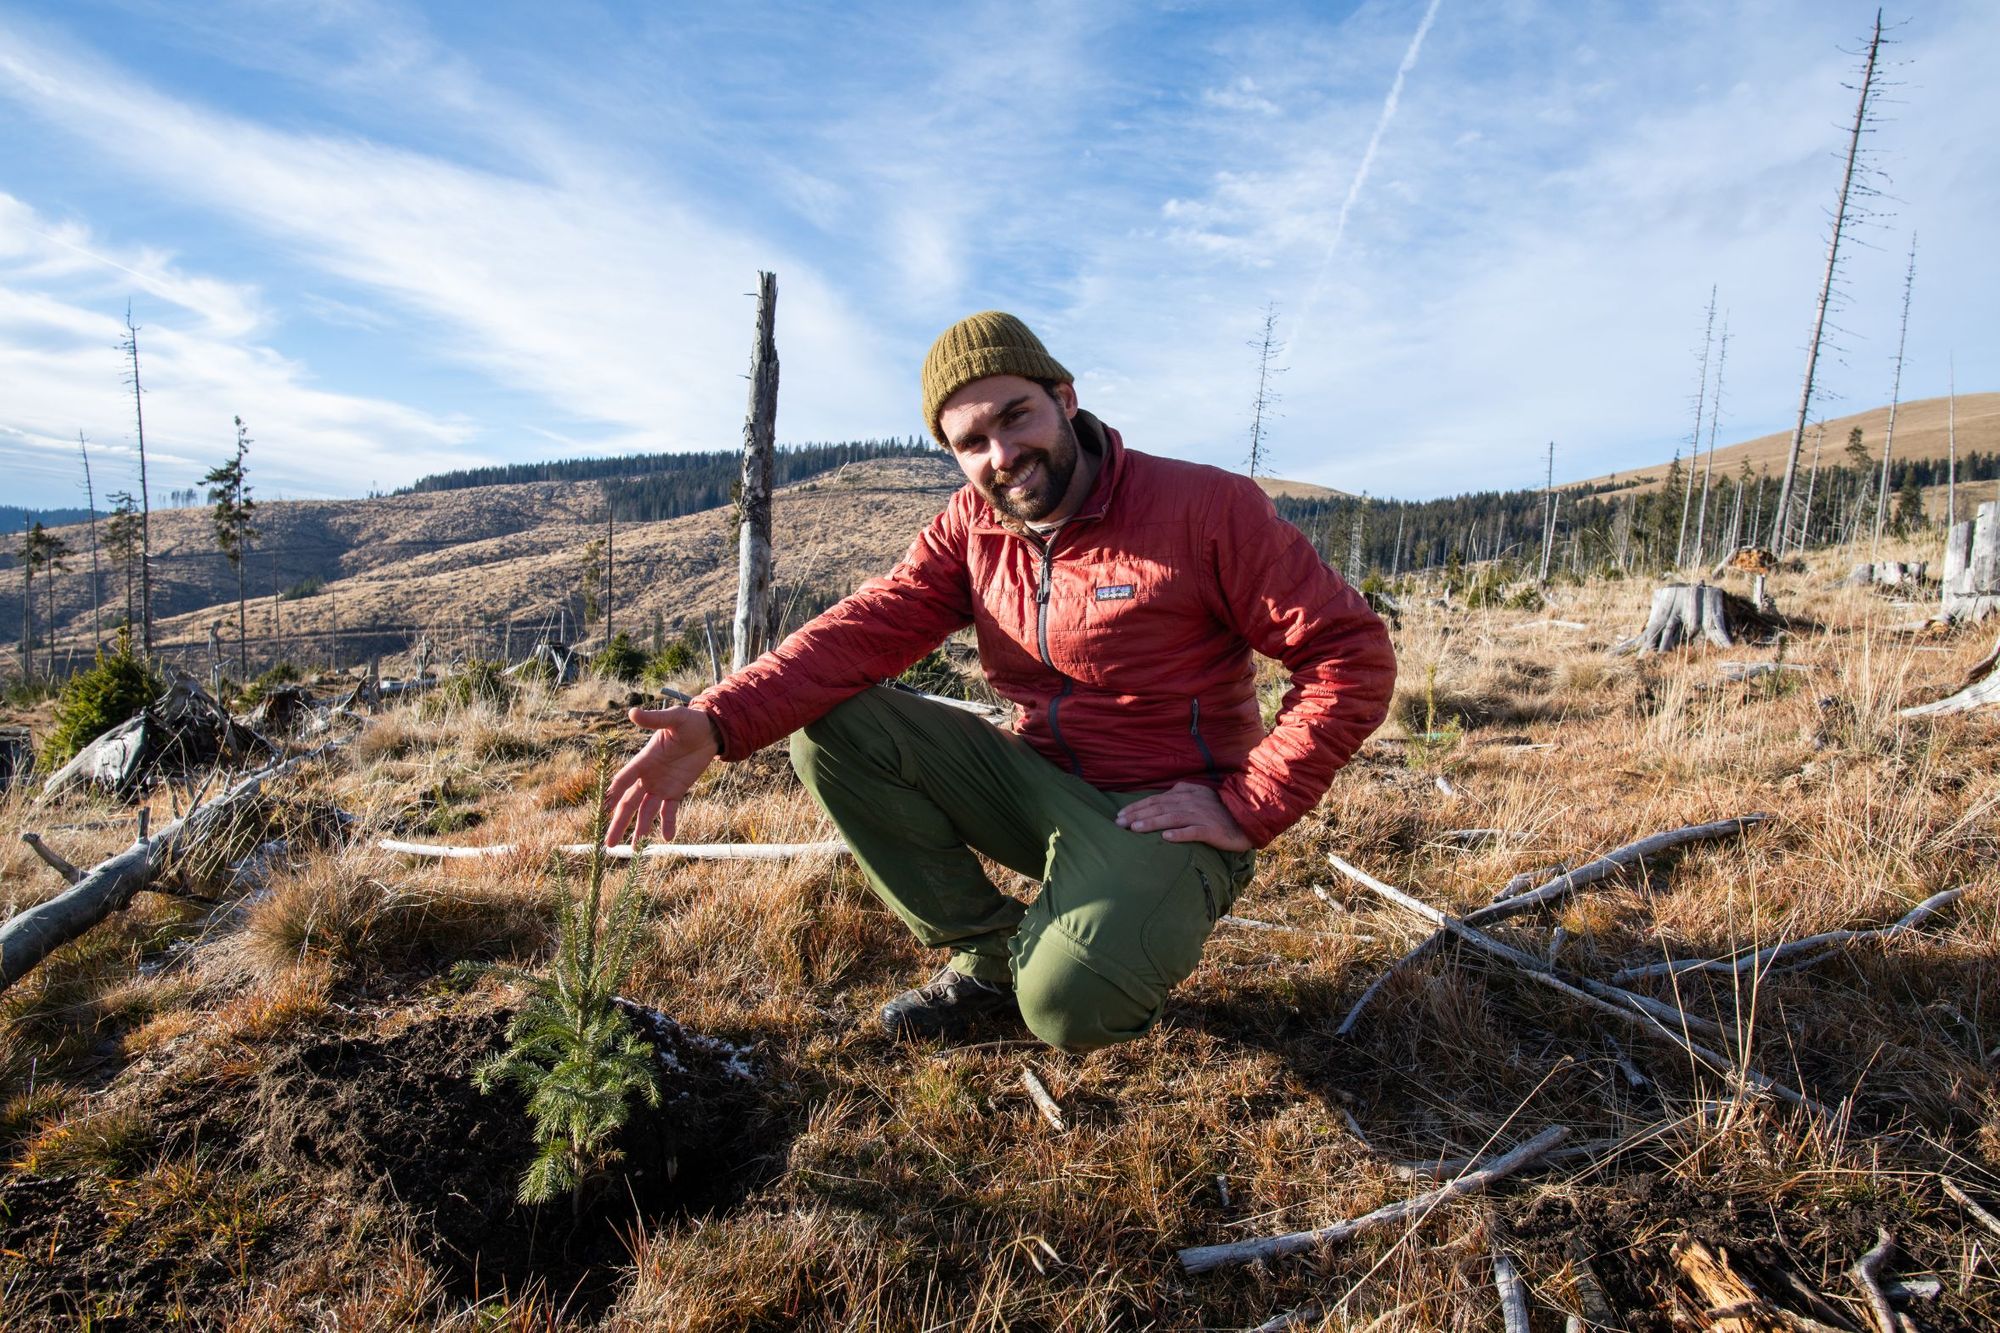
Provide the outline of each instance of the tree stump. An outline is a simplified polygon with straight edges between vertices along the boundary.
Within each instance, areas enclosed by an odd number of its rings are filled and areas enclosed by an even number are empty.
[[[1972,623],[2000,611],[2000,502],[1992,501],[1981,503],[1974,519],[1955,525],[1948,533],[1943,570],[1943,619],[1957,623]]]
[[[1929,562],[1886,562],[1856,563],[1843,583],[1847,586],[1873,586],[1899,590],[1916,589],[1928,579]]]
[[[1702,583],[1669,585],[1655,590],[1651,612],[1645,629],[1638,635],[1623,639],[1609,650],[1613,655],[1662,653],[1703,640],[1720,647],[1735,647],[1739,641],[1768,642],[1785,626],[1783,618],[1723,589]]]

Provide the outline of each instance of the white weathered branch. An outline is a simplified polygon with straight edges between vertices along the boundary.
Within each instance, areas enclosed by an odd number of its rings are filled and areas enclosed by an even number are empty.
[[[1052,1128],[1059,1133],[1065,1132],[1066,1126],[1059,1106],[1042,1082],[1032,1070],[1024,1067],[1021,1076],[1021,1081],[1031,1100]]]
[[[1936,893],[1895,922],[1881,927],[1830,931],[1739,955],[1730,959],[1696,959],[1676,960],[1624,969],[1611,977],[1613,984],[1654,977],[1679,975],[1696,971],[1739,975],[1764,969],[1821,950],[1825,950],[1810,961],[1817,962],[1833,956],[1840,948],[1860,940],[1883,939],[1910,931],[1937,912],[1957,901],[1966,891],[1965,886]]]
[[[1824,1105],[1693,1040],[1684,1029],[1713,1025],[1660,1002],[1584,977],[1573,984],[1550,971],[1545,961],[1517,949],[1366,874],[1336,855],[1328,857],[1334,868],[1388,900],[1420,916],[1487,953],[1517,966],[1526,977],[1579,1003],[1660,1036],[1722,1074],[1740,1078],[1748,1085],[1824,1117],[1832,1115]]]
[[[1730,836],[1769,818],[1764,813],[1755,814],[1649,835],[1574,869],[1557,871],[1554,877],[1532,888],[1515,888],[1521,877],[1510,880],[1489,905],[1475,910],[1464,919],[1466,925],[1477,926],[1549,905],[1587,886],[1606,879],[1630,865],[1685,844]],[[1433,951],[1448,933],[1441,930],[1428,937],[1391,964],[1357,999],[1335,1034],[1350,1036],[1368,1007],[1398,972]]]
[[[850,849],[840,839],[803,843],[775,844],[678,844],[672,843],[646,844],[639,854],[645,858],[675,858],[701,860],[776,860],[807,856],[845,853]],[[510,855],[522,849],[522,844],[497,844],[469,847],[416,843],[384,838],[377,841],[379,849],[406,855],[443,859],[477,859]],[[635,854],[631,843],[608,846],[603,851],[608,860],[631,860]],[[563,844],[552,849],[566,854],[588,856],[594,851],[592,843]]]
[[[1496,1248],[1492,1253],[1492,1261],[1494,1280],[1500,1302],[1505,1333],[1530,1333],[1529,1309],[1526,1285],[1512,1257]]]
[[[1350,1238],[1360,1233],[1411,1218],[1420,1221],[1439,1206],[1455,1198],[1478,1191],[1528,1165],[1560,1143],[1570,1131],[1564,1126],[1552,1126],[1476,1171],[1471,1172],[1423,1194],[1323,1228],[1239,1242],[1182,1249],[1177,1256],[1188,1274],[1197,1274],[1227,1265],[1266,1261]]]
[[[1946,1194],[1960,1204],[1982,1226],[1997,1237],[2000,1237],[2000,1218],[1981,1205],[1953,1180],[1947,1176],[1940,1176],[1940,1183]]]

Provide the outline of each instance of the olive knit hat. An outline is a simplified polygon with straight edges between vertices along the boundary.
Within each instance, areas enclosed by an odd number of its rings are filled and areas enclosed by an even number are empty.
[[[988,376],[1013,374],[1030,379],[1070,383],[1074,377],[1049,354],[1037,336],[1012,314],[989,310],[970,315],[950,327],[936,339],[925,359],[921,374],[924,417],[934,438],[941,444],[946,442],[939,422],[945,402],[962,387]]]

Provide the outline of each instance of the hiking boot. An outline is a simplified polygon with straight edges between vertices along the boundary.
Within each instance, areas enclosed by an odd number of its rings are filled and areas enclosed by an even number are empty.
[[[983,981],[945,967],[923,986],[897,994],[881,1011],[881,1024],[890,1037],[934,1037],[955,1038],[966,1034],[989,1018],[1007,1019],[1018,1025],[1021,1021],[1013,985]]]

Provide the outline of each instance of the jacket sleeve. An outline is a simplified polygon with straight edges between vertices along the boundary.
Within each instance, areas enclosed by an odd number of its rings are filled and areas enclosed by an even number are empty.
[[[1395,659],[1387,628],[1358,593],[1324,564],[1303,533],[1278,516],[1270,500],[1250,481],[1218,486],[1209,529],[1209,550],[1221,603],[1217,613],[1260,653],[1281,662],[1292,678],[1273,729],[1249,754],[1243,770],[1228,777],[1219,790],[1222,801],[1255,845],[1263,847],[1308,812],[1324,794],[1334,775],[1386,717],[1395,677]]]
[[[967,524],[962,492],[916,539],[900,563],[886,576],[875,578],[786,638],[781,644],[702,694],[695,704],[715,719],[723,740],[722,759],[740,760],[807,724],[874,683],[897,675],[972,619],[972,607],[965,552]]]

